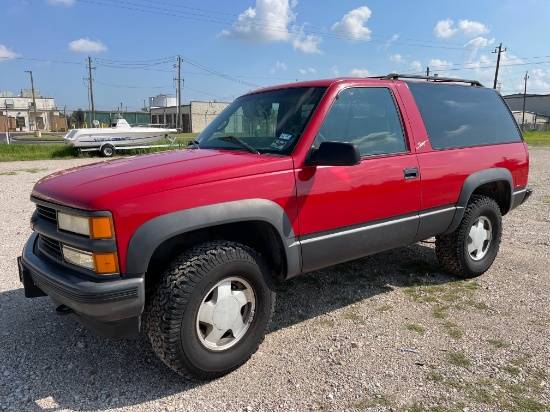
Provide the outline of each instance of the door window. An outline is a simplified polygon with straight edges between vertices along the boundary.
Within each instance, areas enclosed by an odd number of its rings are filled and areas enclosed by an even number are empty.
[[[317,145],[324,141],[332,141],[353,143],[357,145],[362,156],[368,156],[401,153],[408,151],[405,142],[402,124],[392,94],[388,88],[350,88],[342,91],[326,116],[316,138]]]

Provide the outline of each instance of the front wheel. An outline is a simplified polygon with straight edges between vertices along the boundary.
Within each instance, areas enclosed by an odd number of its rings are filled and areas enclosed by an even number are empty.
[[[258,348],[263,340],[274,310],[275,300],[274,285],[267,265],[260,255],[244,245],[226,241],[218,241],[200,245],[179,256],[165,272],[152,297],[148,328],[150,341],[155,352],[174,371],[187,378],[212,379],[225,375],[245,363]]]
[[[459,226],[455,231],[447,235],[437,236],[436,241],[436,255],[441,266],[451,273],[464,278],[471,278],[483,274],[492,264],[499,250],[502,232],[502,219],[499,206],[492,198],[478,195],[472,195]]]

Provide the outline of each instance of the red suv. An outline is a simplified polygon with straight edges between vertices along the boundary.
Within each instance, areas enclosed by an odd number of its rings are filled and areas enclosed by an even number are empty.
[[[139,333],[143,309],[150,308],[147,327],[153,349],[168,366],[183,376],[208,379],[218,377],[239,367],[259,348],[275,306],[274,281],[436,236],[436,254],[444,269],[461,277],[475,277],[488,270],[497,254],[502,234],[501,216],[523,203],[532,192],[527,187],[529,165],[527,149],[513,117],[499,94],[475,81],[390,74],[382,78],[346,78],[295,83],[258,90],[238,98],[205,129],[187,149],[108,161],[61,172],[42,179],[33,189],[31,200],[37,204],[31,222],[34,230],[18,262],[26,297],[49,295],[60,313],[67,314],[97,333],[108,338],[127,338]]]

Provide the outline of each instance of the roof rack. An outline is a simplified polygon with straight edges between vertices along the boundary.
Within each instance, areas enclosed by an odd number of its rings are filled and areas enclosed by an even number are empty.
[[[451,78],[435,76],[431,76],[417,75],[405,74],[391,73],[387,75],[380,78],[387,80],[408,79],[419,79],[437,82],[451,82],[468,83],[472,86],[484,87],[479,81],[475,80],[471,80],[455,78]]]

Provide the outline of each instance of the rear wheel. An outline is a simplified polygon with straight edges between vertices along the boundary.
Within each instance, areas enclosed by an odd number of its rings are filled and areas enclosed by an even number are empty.
[[[150,341],[155,352],[167,365],[179,374],[187,378],[212,379],[227,374],[245,363],[257,349],[263,340],[274,310],[275,299],[274,286],[267,265],[261,256],[246,246],[234,242],[221,241],[202,244],[179,256],[164,274],[152,297],[148,328]]]
[[[441,266],[448,271],[463,278],[469,278],[478,276],[485,272],[492,264],[498,252],[502,233],[502,219],[499,206],[493,199],[485,196],[473,195],[468,204],[459,227],[453,232],[447,235],[443,235],[436,238],[436,254]]]

